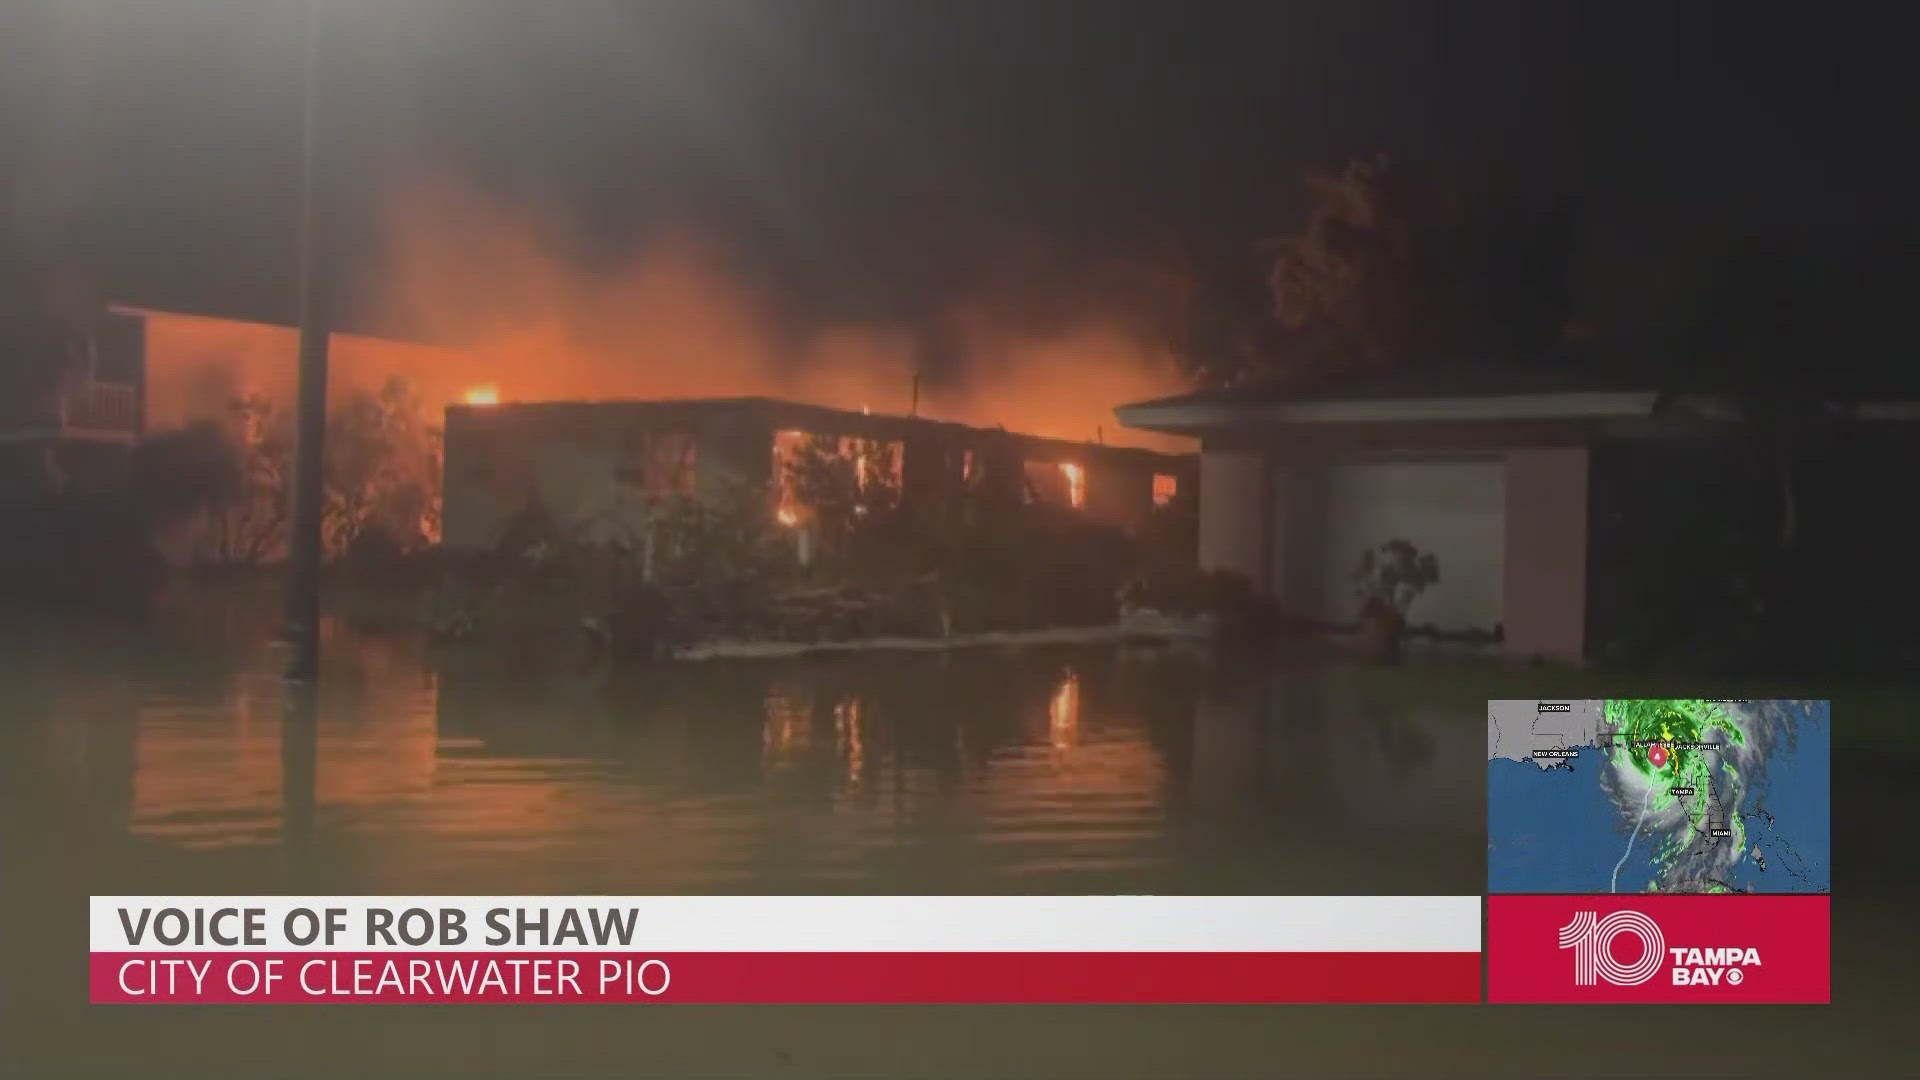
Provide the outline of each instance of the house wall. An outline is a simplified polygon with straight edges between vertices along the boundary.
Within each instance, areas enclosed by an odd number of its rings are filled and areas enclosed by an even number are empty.
[[[647,458],[648,437],[678,432],[694,440],[695,489],[712,493],[732,484],[770,484],[774,481],[775,431],[798,430],[823,435],[883,440],[895,445],[904,498],[937,521],[949,519],[965,486],[1003,485],[1008,497],[1020,497],[1026,463],[1040,462],[1051,471],[1067,460],[1082,465],[1085,478],[1084,514],[1090,519],[1130,529],[1141,525],[1153,510],[1153,476],[1163,470],[1190,486],[1193,476],[1186,462],[1140,455],[1138,451],[1070,444],[936,424],[909,425],[892,418],[844,417],[804,408],[725,403],[640,403],[624,405],[453,407],[446,417],[443,541],[452,547],[485,547],[495,542],[506,523],[530,505],[539,505],[560,525],[586,526],[592,535],[608,537],[634,532],[645,521],[646,491],[633,474]],[[971,455],[974,478],[962,484],[963,462]]]
[[[452,549],[476,549],[493,546],[513,516],[536,502],[538,472],[531,446],[514,436],[496,417],[470,411],[448,410],[444,432],[442,502],[442,543]]]
[[[1328,533],[1331,469],[1324,457],[1297,450],[1277,455],[1270,479],[1273,495],[1270,505],[1269,545],[1267,553],[1270,594],[1288,614],[1299,618],[1324,619],[1331,617],[1325,609],[1326,585],[1335,571]]]
[[[717,491],[721,485],[735,483],[768,484],[774,480],[774,435],[772,426],[761,418],[750,414],[722,415],[702,415],[696,423],[685,426],[695,437],[696,483],[701,491]]]
[[[902,448],[902,499],[905,504],[917,512],[925,512],[937,523],[947,520],[943,511],[952,506],[963,490],[963,468],[965,448],[945,433],[929,433],[907,438]]]
[[[579,418],[524,413],[513,410],[451,409],[447,417],[442,516],[443,543],[452,548],[476,549],[494,545],[515,517],[535,507],[558,526],[592,540],[638,542],[648,515],[643,473],[648,458],[645,437],[652,432],[685,432],[692,436],[695,484],[715,484],[727,470],[748,467],[752,431],[660,421],[647,424],[628,422],[614,413],[584,414]],[[770,469],[770,449],[759,466],[763,479]]]
[[[648,514],[640,489],[622,474],[631,466],[632,456],[616,445],[552,438],[531,448],[533,477],[538,504],[565,533],[592,542],[626,542],[637,546],[641,541]]]
[[[1130,530],[1140,526],[1152,509],[1152,471],[1129,465],[1103,462],[1095,459],[1086,464],[1086,491],[1084,509],[1090,519]]]
[[[1266,456],[1258,451],[1204,449],[1200,457],[1199,566],[1204,571],[1223,571],[1239,574],[1263,590],[1271,587],[1266,555],[1269,482]]]
[[[1585,656],[1588,564],[1589,452],[1584,448],[1517,450],[1507,458],[1507,504],[1505,550],[1505,644],[1508,652],[1578,663]]]

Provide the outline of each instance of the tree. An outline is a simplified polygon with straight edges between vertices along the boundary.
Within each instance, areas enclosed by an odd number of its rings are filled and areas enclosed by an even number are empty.
[[[1279,338],[1275,348],[1257,356],[1232,357],[1202,375],[1215,384],[1267,381],[1314,372],[1382,369],[1440,363],[1534,362],[1546,358],[1561,343],[1571,309],[1572,219],[1564,200],[1531,198],[1492,189],[1459,191],[1379,158],[1351,163],[1337,174],[1315,174],[1307,180],[1312,203],[1302,232],[1274,243],[1267,283]]]
[[[439,538],[440,489],[442,438],[439,428],[426,422],[426,411],[412,385],[396,375],[377,392],[354,391],[333,408],[328,420],[323,534],[329,555],[339,555],[366,534],[376,533],[403,550],[426,546]]]
[[[1174,242],[1159,252],[1153,264],[1162,277],[1164,297],[1157,308],[1160,335],[1196,381],[1204,385],[1231,384],[1276,351],[1272,298],[1262,280],[1265,255],[1245,245],[1230,251],[1202,250]]]
[[[153,525],[193,519],[188,556],[197,564],[209,566],[261,566],[286,555],[292,440],[290,418],[260,394],[234,398],[224,423],[207,422],[147,437],[135,459]],[[363,538],[375,538],[405,552],[438,540],[442,457],[441,435],[410,385],[396,377],[378,392],[352,391],[329,412],[323,531],[328,556],[338,557]]]
[[[142,439],[134,448],[130,460],[130,494],[138,500],[142,518],[153,525],[164,526],[219,507],[235,497],[243,482],[244,463],[240,449],[224,430],[214,421],[199,421],[185,427],[159,432]]]
[[[132,489],[141,503],[141,516],[150,530],[185,525],[186,557],[197,566],[259,566],[279,556],[284,550],[287,506],[285,482],[291,447],[268,399],[252,394],[231,401],[225,421],[204,420],[176,429],[154,432],[143,438],[132,454]]]
[[[1907,498],[1913,435],[1911,424],[1867,422],[1855,407],[1876,400],[1913,399],[1918,380],[1899,302],[1912,276],[1916,247],[1885,231],[1870,239],[1830,232],[1741,236],[1695,273],[1650,331],[1640,374],[1665,392],[1660,410],[1678,414],[1704,403],[1712,415],[1738,421],[1710,426],[1721,435],[1708,459],[1700,446],[1668,455],[1651,445],[1636,453],[1636,468],[1616,481],[1619,495],[1646,499],[1630,537],[1621,530],[1622,563],[1608,572],[1614,595],[1625,596],[1623,647],[1639,646],[1647,657],[1704,655],[1781,672],[1797,665],[1828,669],[1911,668],[1920,583],[1897,555],[1916,518]],[[1680,645],[1656,633],[1633,641],[1645,626],[1685,635]]]

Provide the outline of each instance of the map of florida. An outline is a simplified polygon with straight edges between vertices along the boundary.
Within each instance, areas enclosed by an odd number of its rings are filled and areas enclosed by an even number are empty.
[[[1578,790],[1599,791],[1619,824],[1620,844],[1596,875],[1610,891],[1649,889],[1688,892],[1733,892],[1736,878],[1745,879],[1747,889],[1826,891],[1823,856],[1820,873],[1810,874],[1806,854],[1780,829],[1764,798],[1770,784],[1826,783],[1826,777],[1782,775],[1777,752],[1791,749],[1813,706],[1824,716],[1824,703],[1693,699],[1553,700],[1489,701],[1488,731],[1490,768],[1502,761],[1524,762],[1548,774],[1565,774],[1568,799]],[[1548,819],[1526,827],[1543,831],[1551,844],[1555,825]],[[1776,854],[1775,874],[1767,875],[1769,851]],[[1501,814],[1490,806],[1490,830]],[[1557,797],[1548,799],[1545,808],[1564,805]],[[1765,836],[1750,836],[1750,828],[1759,828]]]

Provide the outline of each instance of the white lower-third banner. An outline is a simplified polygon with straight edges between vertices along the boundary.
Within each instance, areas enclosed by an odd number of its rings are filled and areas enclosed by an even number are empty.
[[[893,1002],[1478,1002],[1481,997],[1481,899],[1473,896],[1323,897],[1172,896],[95,897],[90,900],[91,1000],[96,1003],[276,1003],[345,1001],[870,1003]]]

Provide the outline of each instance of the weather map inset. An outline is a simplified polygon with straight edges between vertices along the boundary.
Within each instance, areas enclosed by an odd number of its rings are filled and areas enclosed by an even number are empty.
[[[1490,700],[1488,715],[1488,887],[1490,893],[1830,893],[1830,705],[1827,701],[1668,699]]]

